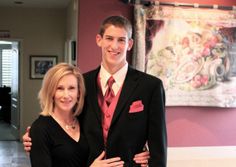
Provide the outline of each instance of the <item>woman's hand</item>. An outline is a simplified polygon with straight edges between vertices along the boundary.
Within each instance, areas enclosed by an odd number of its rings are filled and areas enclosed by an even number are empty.
[[[149,151],[146,151],[135,155],[134,159],[133,159],[136,163],[141,165],[141,167],[147,167],[148,165],[148,159],[150,158],[150,154]]]
[[[90,166],[91,167],[123,167],[124,165],[124,161],[120,161],[122,160],[118,157],[106,159],[102,159],[105,157],[105,151],[103,151],[94,161]]]

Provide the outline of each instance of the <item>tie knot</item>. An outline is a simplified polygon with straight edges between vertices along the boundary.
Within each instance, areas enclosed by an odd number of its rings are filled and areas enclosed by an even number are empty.
[[[113,77],[112,76],[108,79],[107,83],[109,88],[112,88],[112,86],[115,81]]]

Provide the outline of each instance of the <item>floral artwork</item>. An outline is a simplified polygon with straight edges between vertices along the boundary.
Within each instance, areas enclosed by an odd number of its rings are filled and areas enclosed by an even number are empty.
[[[168,106],[208,106],[231,107],[236,107],[236,13],[232,11],[224,11],[213,9],[185,9],[178,7],[136,7],[136,34],[143,33],[145,37],[145,54],[141,54],[135,53],[134,60],[137,64],[143,64],[142,68],[136,67],[150,74],[158,77],[163,81],[166,92]],[[138,47],[140,38],[136,37]]]

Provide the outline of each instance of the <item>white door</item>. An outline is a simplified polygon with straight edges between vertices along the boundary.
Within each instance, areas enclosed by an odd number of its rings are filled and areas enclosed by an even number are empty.
[[[13,135],[17,138],[15,139],[19,139],[20,131],[20,121],[19,100],[19,42],[14,42],[16,41],[12,42],[12,78],[11,95],[11,122]]]

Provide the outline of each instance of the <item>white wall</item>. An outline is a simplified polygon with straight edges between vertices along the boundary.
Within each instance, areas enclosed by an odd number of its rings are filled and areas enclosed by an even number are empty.
[[[42,80],[33,80],[29,79],[29,59],[30,55],[58,55],[58,61],[64,61],[64,50],[66,35],[66,17],[67,13],[66,9],[40,9],[18,8],[0,8],[0,30],[10,30],[10,38],[14,39],[18,39],[22,41],[21,46],[22,50],[20,56],[20,118],[21,116],[20,124],[21,132],[20,137],[24,131],[25,132],[26,127],[31,124],[33,120],[37,117],[40,110],[38,101],[37,94],[40,88]]]
[[[210,146],[206,147],[169,147],[168,150],[168,161],[167,166],[170,167],[224,167],[235,167],[236,165],[236,146]]]
[[[67,12],[66,26],[67,24],[66,31],[66,35],[65,52],[65,61],[72,64],[77,65],[76,60],[72,60],[72,52],[71,47],[72,49],[71,42],[72,41],[77,41],[77,36],[78,24],[77,20],[78,12],[78,0],[71,0],[69,4],[68,3]]]
[[[78,25],[77,27],[78,21],[77,23],[78,9],[78,0],[71,0],[67,8],[67,16],[66,23],[67,27],[66,28],[66,39],[69,40],[77,40],[77,33]]]

